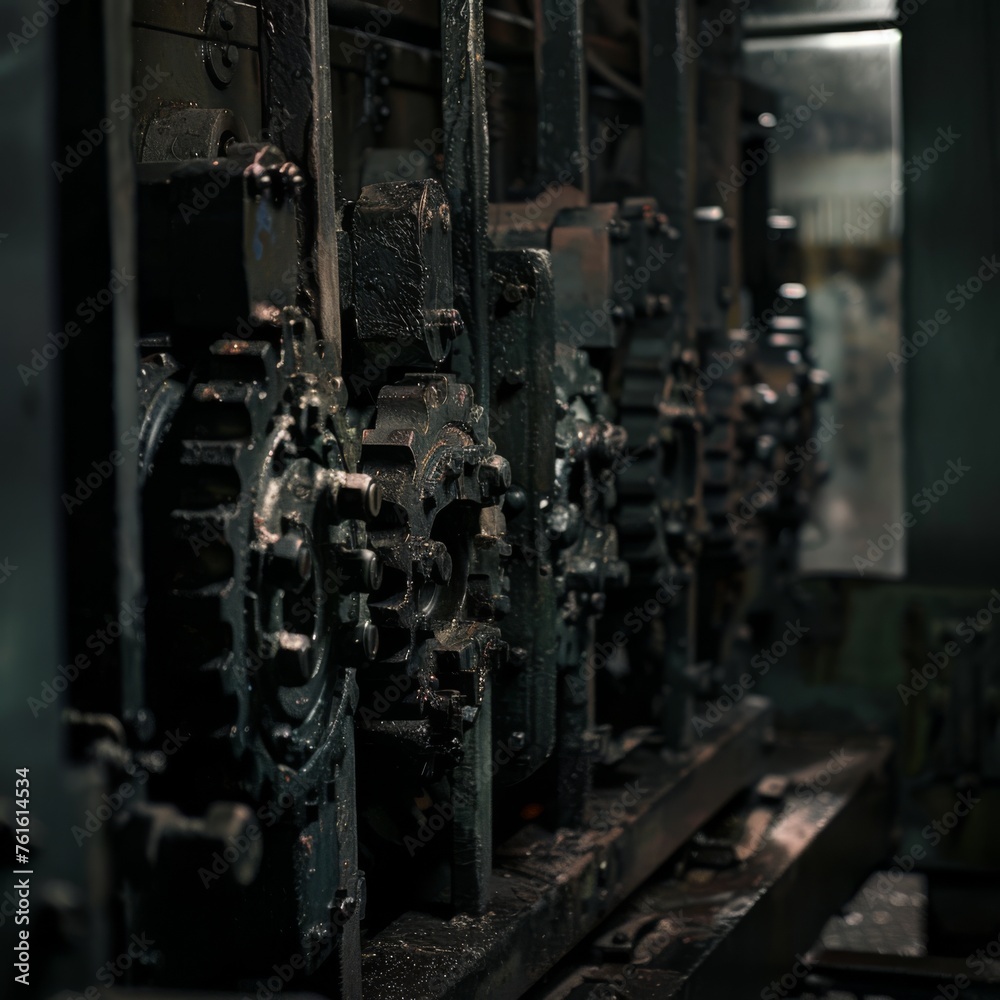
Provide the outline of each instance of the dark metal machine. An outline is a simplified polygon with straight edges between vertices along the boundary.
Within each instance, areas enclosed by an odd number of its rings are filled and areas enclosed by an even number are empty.
[[[785,790],[817,761],[816,747],[775,745],[770,709],[744,682],[750,654],[781,637],[793,607],[797,544],[817,472],[775,475],[814,430],[825,377],[815,368],[793,232],[769,219],[765,169],[723,205],[715,192],[743,151],[763,142],[766,95],[741,85],[738,17],[697,61],[686,48],[691,23],[721,5],[680,0],[497,0],[93,0],[59,12],[61,37],[88,46],[63,68],[94,88],[60,96],[62,133],[111,122],[101,157],[65,179],[63,199],[111,231],[100,253],[135,280],[95,354],[75,343],[66,358],[86,383],[66,382],[67,405],[80,405],[105,373],[94,438],[137,442],[116,465],[115,486],[69,520],[66,543],[77,562],[95,536],[117,546],[68,610],[70,647],[88,650],[96,621],[118,620],[118,632],[62,699],[67,745],[76,772],[87,863],[104,888],[88,897],[92,933],[39,935],[38,949],[76,948],[81,959],[49,985],[85,995],[95,955],[116,955],[135,937],[153,942],[112,984],[177,999],[217,991],[261,998],[307,991],[342,1000],[447,998],[723,996],[701,953],[747,962],[750,995],[813,937],[879,855],[887,821],[883,743],[860,746],[833,802],[785,805]],[[724,808],[760,840],[701,836],[699,851],[759,867],[719,877],[728,893],[768,891],[736,919],[717,914],[710,891],[696,905],[663,865]],[[772,905],[795,906],[796,872],[842,866],[804,910],[794,934],[755,953],[752,941]],[[824,833],[850,812],[874,828],[857,850]],[[571,955],[600,927],[594,968]],[[95,449],[70,428],[66,448],[78,458]],[[690,906],[698,932],[671,950]],[[792,857],[773,845],[798,835]]]

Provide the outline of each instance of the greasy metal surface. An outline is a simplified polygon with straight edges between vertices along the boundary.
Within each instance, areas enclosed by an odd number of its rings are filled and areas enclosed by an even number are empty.
[[[494,693],[494,722],[496,738],[522,747],[497,774],[498,784],[518,782],[537,770],[551,754],[555,744],[556,666],[558,601],[545,506],[553,495],[556,472],[555,322],[551,262],[544,250],[496,250],[490,254],[492,339],[492,433],[500,453],[513,456],[511,487],[504,506],[512,551],[507,570],[510,581],[511,609],[503,623],[503,634],[510,647],[507,670],[497,678]]]
[[[487,910],[483,917],[458,916],[447,920],[415,912],[403,915],[366,945],[362,958],[364,996],[373,1000],[513,1000],[607,915],[737,791],[758,777],[763,766],[760,747],[770,720],[766,704],[750,696],[732,710],[733,724],[713,743],[696,746],[689,755],[670,761],[651,751],[636,754],[620,766],[613,782],[595,792],[594,814],[607,816],[629,782],[649,793],[636,796],[621,825],[607,829],[605,824],[547,834],[532,827],[497,850]]]
[[[473,383],[487,397],[490,377],[487,319],[489,277],[487,255],[489,138],[487,128],[483,28],[483,0],[441,0],[441,60],[442,64],[444,184],[451,204],[454,235],[456,303],[468,332],[468,345],[460,345],[453,362],[457,374]]]
[[[536,85],[538,104],[538,187],[553,184],[574,187],[587,196],[588,188],[586,71],[583,38],[584,4],[573,4],[570,10],[562,0],[534,0]]]
[[[275,142],[307,172],[312,181],[307,194],[310,208],[303,214],[304,241],[308,266],[305,270],[307,287],[313,288],[316,299],[313,317],[319,338],[325,343],[324,359],[330,371],[340,374],[342,353],[337,254],[329,26],[326,0],[310,0],[292,5],[276,0],[259,0],[262,30],[261,67],[266,126]]]
[[[754,847],[745,862],[724,861],[721,868],[707,866],[697,845],[679,865],[683,874],[652,880],[630,899],[603,928],[592,947],[598,964],[587,964],[586,952],[580,956],[581,967],[529,993],[532,1000],[577,1000],[589,996],[612,996],[620,1000],[659,1000],[663,998],[752,1000],[795,965],[798,955],[809,949],[830,912],[839,907],[888,848],[893,791],[887,774],[891,751],[888,741],[781,737],[767,764],[769,780],[782,777],[777,795],[762,789],[761,803],[770,814],[769,826],[754,837]],[[738,810],[733,818],[744,822],[762,807],[751,801],[752,811]],[[720,819],[711,828],[726,828]]]
[[[349,227],[352,249],[352,291],[359,339],[364,342],[376,341],[378,346],[392,345],[395,362],[429,367],[445,360],[462,325],[455,308],[452,269],[452,214],[444,192],[437,180],[373,184],[364,188],[350,215]]]

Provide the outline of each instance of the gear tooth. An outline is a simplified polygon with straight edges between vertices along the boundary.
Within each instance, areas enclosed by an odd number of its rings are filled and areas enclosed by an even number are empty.
[[[231,379],[246,383],[253,383],[261,385],[275,384],[277,372],[277,361],[275,349],[268,341],[219,340],[210,345],[207,369],[208,376],[214,381]]]
[[[227,531],[235,516],[235,507],[220,506],[205,512],[196,512],[175,510],[171,514],[171,538],[176,547],[178,584],[188,588],[221,581],[231,578],[234,571],[235,555],[227,537]]]
[[[352,549],[365,547],[363,520],[347,515],[335,502],[336,473],[347,475],[336,438],[327,434],[318,444],[309,437],[317,424],[302,418],[308,410],[334,412],[335,402],[322,381],[302,372],[279,372],[274,347],[266,341],[217,341],[202,360],[177,413],[156,481],[163,509],[154,545],[151,599],[147,609],[151,640],[150,688],[156,690],[163,724],[185,721],[200,737],[225,736],[225,754],[219,759],[220,773],[232,770],[234,754],[257,762],[245,771],[246,794],[260,795],[282,766],[300,767],[317,754],[331,756],[338,745],[339,682],[314,667],[326,653],[326,643],[311,643],[297,629],[299,604],[315,619],[310,628],[326,632],[340,604],[323,609],[310,590],[326,573],[327,548],[313,545],[308,539],[337,525]],[[294,732],[302,726],[303,737],[272,746],[268,741],[274,718]],[[302,655],[296,677],[277,668],[283,660],[274,636],[284,636],[278,646]],[[366,607],[361,596],[351,611],[355,616]],[[249,665],[261,670],[251,686]],[[294,681],[295,699],[283,697]],[[305,547],[299,559],[289,550]]]
[[[220,461],[210,464],[194,460],[197,454],[190,452],[181,456],[181,461],[176,470],[174,486],[176,492],[178,508],[188,511],[203,511],[217,508],[221,505],[232,505],[238,502],[243,491],[239,472],[231,465]],[[203,456],[206,452],[200,451],[198,456]]]

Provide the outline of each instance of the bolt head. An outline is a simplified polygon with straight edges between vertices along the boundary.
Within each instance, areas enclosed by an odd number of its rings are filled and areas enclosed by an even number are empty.
[[[300,533],[290,530],[272,545],[268,554],[266,571],[269,578],[275,585],[287,590],[299,590],[312,576],[313,562],[311,549]]]
[[[313,669],[312,642],[308,636],[283,631],[278,634],[278,642],[274,657],[274,670],[279,683],[290,686],[301,686],[311,678]]]

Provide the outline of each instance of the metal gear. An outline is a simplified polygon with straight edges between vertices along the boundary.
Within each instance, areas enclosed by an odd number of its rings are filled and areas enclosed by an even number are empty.
[[[501,562],[511,550],[504,538],[505,523],[500,504],[510,481],[509,464],[495,453],[487,434],[484,410],[474,403],[471,389],[447,375],[409,375],[401,384],[384,387],[379,394],[375,426],[363,432],[361,469],[381,486],[385,501],[382,513],[371,527],[371,543],[382,567],[381,581],[368,603],[382,640],[380,664],[404,664],[416,684],[399,711],[421,730],[427,725],[427,749],[457,760],[461,733],[476,719],[488,675],[504,648],[493,622],[509,605]],[[376,733],[382,723],[374,720],[369,728]]]

